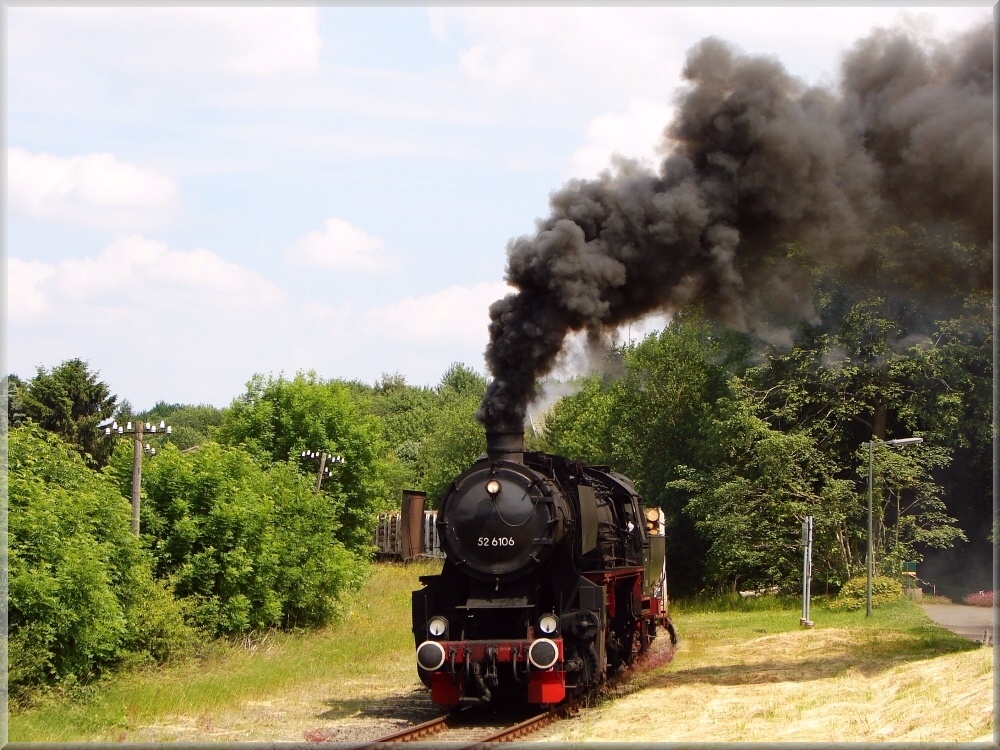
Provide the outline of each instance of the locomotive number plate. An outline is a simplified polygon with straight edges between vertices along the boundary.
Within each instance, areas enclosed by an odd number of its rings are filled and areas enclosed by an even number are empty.
[[[514,545],[514,537],[507,537],[502,536],[498,537],[478,537],[478,546],[483,547],[505,547]]]

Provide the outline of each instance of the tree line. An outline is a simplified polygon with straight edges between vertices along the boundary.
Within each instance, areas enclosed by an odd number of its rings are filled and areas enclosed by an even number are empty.
[[[70,360],[25,380],[8,375],[9,531],[9,684],[15,698],[43,685],[69,686],[112,669],[189,654],[205,638],[237,637],[269,628],[317,628],[338,618],[342,593],[364,581],[377,514],[397,507],[402,489],[423,489],[434,505],[453,478],[485,450],[485,434],[474,418],[488,381],[462,363],[451,366],[434,388],[409,385],[399,374],[387,374],[373,385],[298,372],[294,377],[255,374],[227,408],[163,403],[138,414],[80,360]],[[602,370],[558,386],[571,392],[544,413],[544,429],[527,431],[527,447],[610,466],[634,479],[647,504],[666,510],[670,585],[673,596],[742,588],[801,587],[801,521],[814,517],[814,592],[835,591],[865,571],[868,442],[919,435],[924,443],[895,450],[876,444],[872,455],[876,573],[895,577],[907,561],[929,561],[946,573],[983,561],[984,581],[967,580],[972,588],[987,586],[992,545],[992,293],[969,291],[958,273],[927,278],[911,268],[898,269],[897,245],[921,246],[957,259],[949,268],[981,263],[986,250],[920,228],[876,238],[869,249],[871,281],[846,283],[834,268],[815,268],[814,318],[796,325],[787,341],[768,342],[718,326],[694,309],[676,315],[661,332],[607,349]],[[140,538],[129,533],[133,441],[107,438],[101,426],[114,419],[170,422],[173,435],[149,439],[158,452],[144,461]],[[316,493],[316,466],[299,458],[307,450],[343,457]]]
[[[9,683],[12,696],[23,700],[41,686],[68,687],[94,679],[109,670],[191,654],[205,638],[233,637],[269,630],[319,627],[339,618],[341,594],[364,581],[377,513],[398,507],[402,488],[423,487],[439,494],[459,468],[471,462],[486,444],[472,417],[486,388],[485,378],[461,364],[452,365],[435,388],[408,386],[400,375],[387,375],[374,385],[321,378],[311,372],[292,377],[255,375],[227,408],[160,403],[146,412],[134,413],[127,401],[119,402],[86,362],[74,358],[25,380],[6,378],[9,470]],[[140,537],[130,533],[133,442],[104,434],[110,420],[170,423],[171,437],[145,435],[155,453],[143,460]],[[315,466],[300,459],[306,449],[343,457],[316,492]]]
[[[989,261],[989,250],[962,243],[944,229],[934,233],[920,227],[876,237],[866,251],[871,275],[863,282],[845,280],[836,267],[813,267],[815,316],[796,325],[789,341],[769,344],[713,324],[693,309],[675,317],[666,329],[636,345],[624,345],[608,355],[608,375],[596,373],[580,380],[578,393],[559,401],[546,419],[548,448],[612,466],[635,479],[647,501],[666,509],[670,581],[673,593],[779,587],[792,591],[801,585],[801,522],[806,515],[814,516],[814,591],[832,591],[866,570],[868,442],[876,441],[872,451],[874,554],[877,574],[899,576],[905,562],[927,562],[925,576],[942,575],[957,589],[989,587],[995,531],[992,519],[992,290],[970,290],[963,271]],[[878,445],[882,440],[919,436],[924,442],[896,449]],[[902,268],[901,245],[909,264]]]

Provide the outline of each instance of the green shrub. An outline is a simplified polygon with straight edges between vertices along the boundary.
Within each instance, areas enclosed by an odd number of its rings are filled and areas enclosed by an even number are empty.
[[[313,492],[313,482],[286,462],[263,469],[247,451],[208,442],[192,453],[182,453],[168,445],[150,464],[144,483],[148,498],[143,507],[143,528],[150,536],[158,576],[170,580],[178,597],[184,598],[193,623],[215,635],[235,635],[277,627],[284,628],[323,625],[336,615],[338,595],[361,580],[365,566],[360,556],[351,553],[337,537],[339,510],[335,497]]]
[[[111,479],[88,468],[78,454],[54,435],[30,426],[15,428],[9,432],[9,611],[9,687],[15,698],[32,686],[70,684],[87,681],[111,668],[151,660],[162,660],[187,649],[194,642],[194,633],[184,624],[180,608],[167,589],[152,577],[151,560],[131,532],[131,508]]]
[[[827,606],[832,609],[844,609],[852,611],[866,607],[867,601],[867,577],[857,577],[851,579],[844,584],[837,596],[830,600]],[[904,595],[902,585],[897,579],[881,576],[875,576],[872,580],[872,601],[873,607],[882,604],[902,599]]]

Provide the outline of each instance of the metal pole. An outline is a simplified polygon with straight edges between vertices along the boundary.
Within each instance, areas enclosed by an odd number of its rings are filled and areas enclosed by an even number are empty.
[[[812,543],[813,519],[811,516],[807,516],[803,523],[804,560],[803,565],[803,600],[802,617],[799,623],[806,627],[812,627],[813,624],[810,618],[811,578],[811,565]]]
[[[866,617],[870,617],[872,613],[872,585],[874,561],[873,556],[873,448],[874,440],[868,442],[869,450],[868,487],[867,520],[867,568],[866,591]]]
[[[142,441],[143,436],[142,423],[137,420],[133,434],[134,446],[133,474],[132,489],[132,532],[135,537],[139,537],[140,501],[143,442]]]

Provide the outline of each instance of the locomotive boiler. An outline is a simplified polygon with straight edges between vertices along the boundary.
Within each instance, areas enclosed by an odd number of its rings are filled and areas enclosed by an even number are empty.
[[[634,661],[663,627],[676,640],[667,612],[664,517],[659,509],[645,510],[630,480],[608,469],[544,453],[523,451],[523,433],[493,432],[487,434],[487,454],[456,478],[442,497],[436,523],[446,557],[441,574],[421,577],[422,588],[412,593],[412,619],[418,674],[437,704],[453,707],[468,700],[550,705],[581,694]]]

